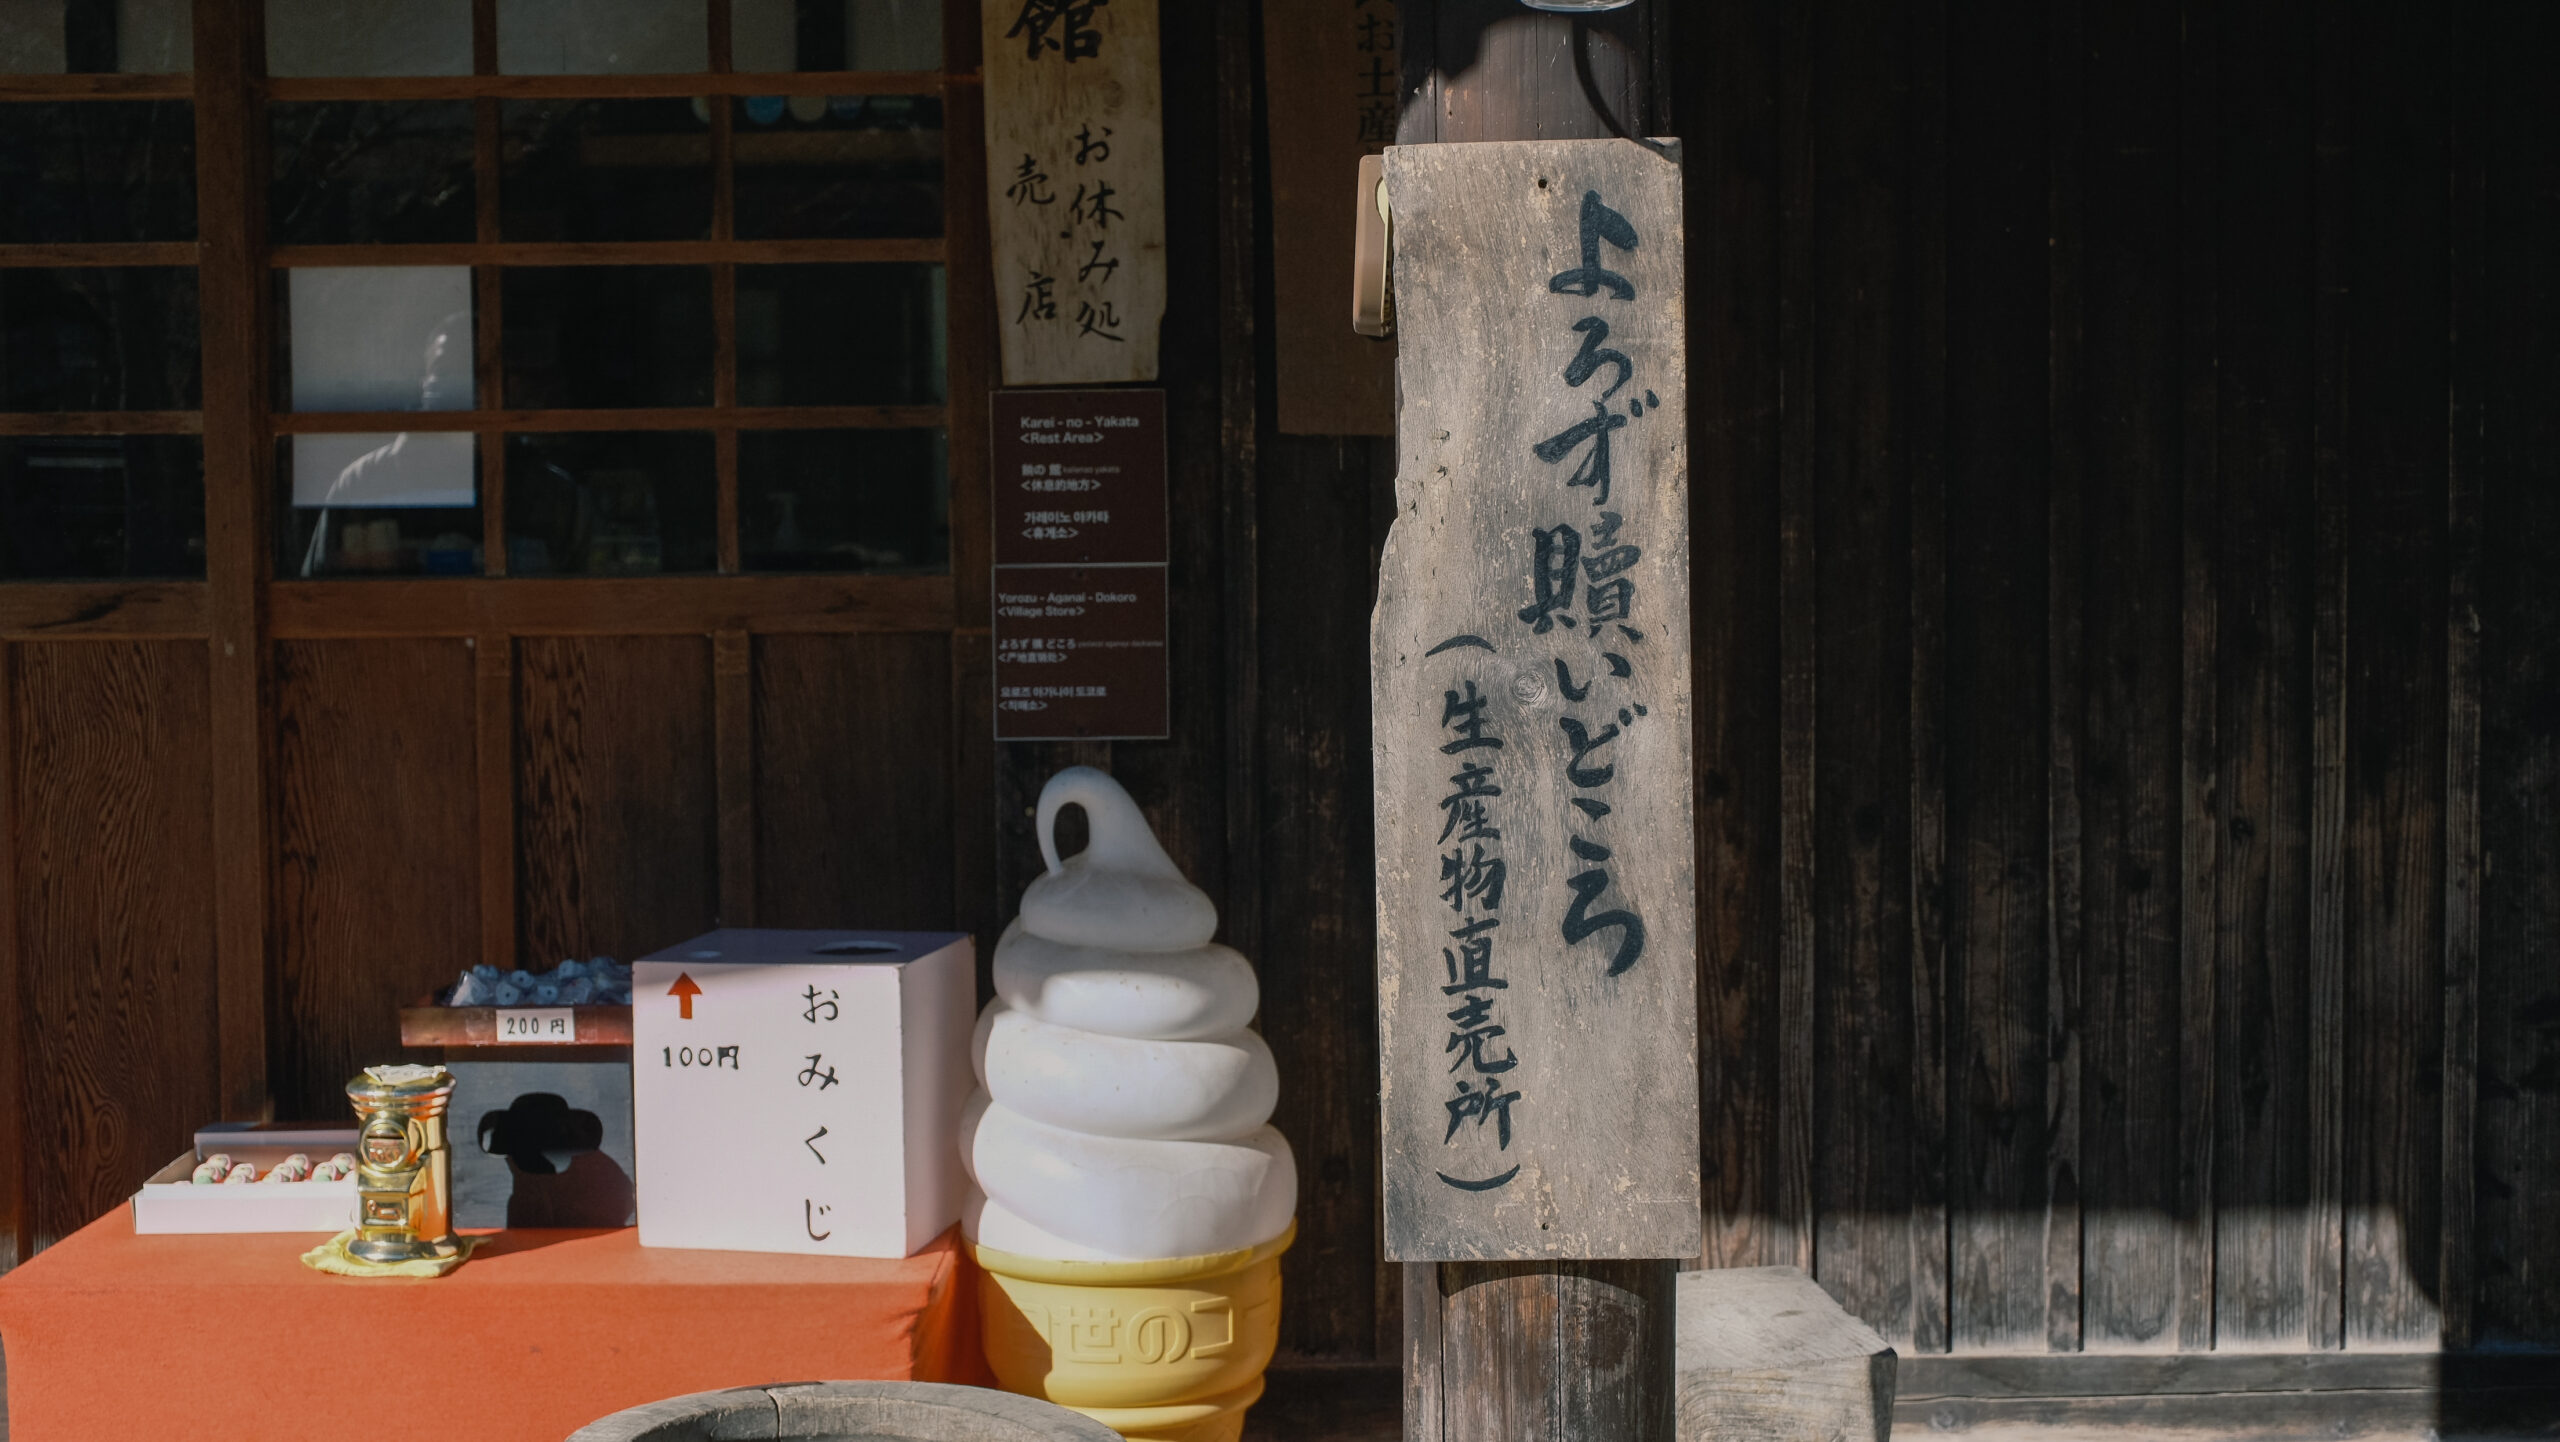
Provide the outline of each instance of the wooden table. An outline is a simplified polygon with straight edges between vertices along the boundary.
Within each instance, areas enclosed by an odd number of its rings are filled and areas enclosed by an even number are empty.
[[[0,1338],[6,1341],[10,1432],[25,1439],[346,1438],[359,1417],[393,1419],[384,1435],[465,1437],[480,1442],[556,1442],[584,1423],[642,1402],[713,1388],[781,1381],[876,1379],[992,1383],[979,1353],[974,1280],[954,1232],[904,1262],[640,1248],[635,1230],[494,1232],[469,1264],[441,1280],[348,1279],[311,1272],[297,1258],[323,1238],[303,1235],[136,1236],[122,1207],[0,1279]]]

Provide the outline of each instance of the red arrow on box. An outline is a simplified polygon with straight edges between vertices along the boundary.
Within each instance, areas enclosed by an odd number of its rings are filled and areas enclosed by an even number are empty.
[[[680,1005],[680,1019],[693,1019],[694,999],[701,994],[702,988],[686,974],[681,973],[667,993],[678,998]]]

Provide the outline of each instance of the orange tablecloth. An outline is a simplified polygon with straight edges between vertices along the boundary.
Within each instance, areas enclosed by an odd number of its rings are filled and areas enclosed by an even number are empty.
[[[297,1259],[322,1238],[301,1235],[135,1236],[121,1207],[0,1279],[0,1338],[5,1340],[10,1431],[27,1441],[339,1438],[371,1432],[352,1425],[358,1415],[391,1420],[381,1435],[491,1442],[556,1442],[586,1423],[632,1405],[699,1390],[780,1381],[875,1379],[992,1383],[979,1352],[974,1283],[954,1232],[905,1262],[639,1248],[636,1230],[497,1232],[460,1270],[442,1279],[349,1279],[313,1273]]]

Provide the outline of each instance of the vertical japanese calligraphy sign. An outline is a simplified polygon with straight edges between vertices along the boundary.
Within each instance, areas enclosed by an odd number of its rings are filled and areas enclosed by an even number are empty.
[[[1166,298],[1163,155],[1157,0],[981,0],[984,91],[993,272],[1004,384],[1013,386],[1153,381],[1158,373],[1158,336]]]
[[[1276,421],[1283,434],[1392,435],[1394,341],[1356,335],[1344,319],[1353,284],[1357,168],[1360,158],[1394,142],[1399,116],[1399,12],[1394,0],[1311,0],[1263,6],[1263,61],[1271,122],[1268,128]]]
[[[1400,1261],[1661,1258],[1695,1254],[1700,1234],[1681,171],[1675,148],[1612,140],[1396,147],[1385,152],[1400,340],[1397,503],[1372,631],[1386,1254]]]

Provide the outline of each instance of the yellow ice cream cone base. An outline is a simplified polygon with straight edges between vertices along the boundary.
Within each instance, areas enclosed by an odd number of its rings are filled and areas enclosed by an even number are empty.
[[[1198,1401],[1150,1407],[1111,1408],[1087,1407],[1074,1409],[1120,1433],[1127,1442],[1240,1442],[1247,1408],[1263,1394],[1264,1382],[1258,1374],[1243,1388]]]
[[[1003,1388],[1080,1411],[1136,1442],[1232,1442],[1241,1435],[1245,1409],[1262,1394],[1264,1370],[1275,1351],[1280,1302],[1279,1258],[1295,1238],[1295,1221],[1281,1235],[1256,1247],[1205,1256],[1127,1263],[1053,1261],[972,1245],[979,1267],[985,1353]]]

